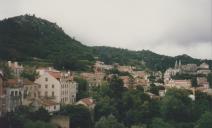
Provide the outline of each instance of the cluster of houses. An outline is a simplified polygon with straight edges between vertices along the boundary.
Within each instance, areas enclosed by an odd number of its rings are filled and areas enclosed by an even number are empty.
[[[147,94],[152,98],[156,98],[164,96],[167,89],[175,87],[176,88],[193,89],[191,80],[187,79],[177,80],[173,79],[173,76],[180,74],[186,74],[197,75],[197,83],[200,88],[197,88],[204,91],[209,89],[209,84],[207,80],[206,76],[211,72],[208,64],[204,63],[198,66],[195,64],[190,64],[182,65],[180,61],[175,63],[175,67],[167,69],[164,74],[160,71],[154,72],[150,75],[150,73],[143,71],[137,71],[135,67],[131,66],[122,66],[116,63],[112,65],[108,65],[101,61],[97,61],[93,66],[93,72],[86,72],[76,73],[68,71],[66,72],[57,70],[49,67],[41,68],[37,68],[36,71],[38,73],[38,77],[33,81],[28,80],[21,77],[21,73],[24,71],[24,67],[15,62],[8,61],[8,66],[13,73],[14,79],[4,79],[4,72],[0,71],[0,115],[5,112],[9,112],[14,111],[18,106],[23,105],[30,106],[36,110],[42,107],[52,113],[56,112],[60,110],[61,105],[72,104],[79,104],[83,105],[87,107],[91,110],[95,108],[95,100],[91,98],[86,98],[76,101],[76,97],[78,84],[74,81],[74,77],[80,77],[88,81],[89,87],[96,86],[100,86],[107,82],[113,75],[117,75],[123,81],[124,87],[128,88],[135,89],[139,86],[143,87],[146,94]],[[161,87],[159,91],[159,96],[154,94],[150,93],[149,89],[151,84]],[[115,69],[123,74],[114,74],[108,71],[112,70]],[[152,74],[154,77],[155,81],[154,83],[149,79]]]
[[[198,90],[199,91],[205,92],[209,94],[211,94],[211,91],[207,77],[208,75],[211,71],[208,64],[204,62],[198,66],[199,65],[193,64],[188,64],[182,65],[180,59],[179,62],[176,61],[174,68],[170,68],[165,71],[164,76],[164,85],[166,88],[170,88],[173,87],[186,89],[190,90],[194,90],[194,92]],[[188,75],[195,76],[197,77],[193,77],[197,80],[193,84],[191,79],[173,79],[174,75],[175,76],[180,74],[186,74]],[[196,85],[193,85],[194,84]]]
[[[88,81],[89,85],[92,86],[99,86],[101,85],[110,78],[114,75],[118,75],[116,74],[111,74],[106,71],[108,71],[113,69],[117,69],[120,72],[122,72],[126,74],[127,75],[120,75],[119,78],[123,80],[124,87],[129,88],[134,88],[139,85],[142,86],[144,86],[148,84],[148,78],[149,74],[144,71],[137,71],[136,72],[135,67],[131,66],[122,66],[116,63],[116,64],[111,65],[107,65],[100,61],[96,61],[96,62],[94,65],[94,72],[84,73],[86,72],[81,73],[80,76]]]
[[[176,80],[172,79],[172,77],[178,74],[182,74],[195,75],[197,80],[197,82],[195,86],[198,86],[207,89],[209,88],[209,84],[207,80],[207,75],[211,72],[207,63],[203,63],[198,66],[195,64],[190,64],[182,65],[180,60],[178,63],[176,60],[175,66],[174,68],[170,68],[165,71],[164,76],[164,82],[165,86],[175,87],[180,88],[184,88],[188,89],[192,87],[192,81],[189,79],[180,80]]]
[[[76,102],[77,84],[74,80],[73,74],[69,72],[64,72],[56,70],[52,68],[40,68],[36,69],[37,74],[38,72],[38,77],[33,81],[28,80],[21,77],[21,73],[24,71],[24,67],[16,62],[14,62],[8,61],[8,66],[11,70],[14,77],[15,78],[9,79],[5,79],[4,77],[4,73],[1,69],[0,72],[0,116],[4,113],[8,112],[15,111],[16,108],[21,105],[29,106],[35,109],[36,110],[40,108],[41,107],[45,108],[48,112],[53,113],[60,110],[60,106],[62,105],[71,104],[75,104]],[[82,99],[79,104],[85,105],[86,99]]]

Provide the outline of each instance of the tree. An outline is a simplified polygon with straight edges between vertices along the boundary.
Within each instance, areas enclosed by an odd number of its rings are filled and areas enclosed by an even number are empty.
[[[95,107],[95,120],[99,120],[102,116],[107,116],[111,114],[116,114],[117,112],[117,110],[113,102],[112,101],[109,96],[104,96],[106,97],[103,97],[99,100],[98,101]]]
[[[92,126],[92,120],[90,111],[85,106],[79,105],[67,105],[62,108],[60,113],[63,115],[68,115],[70,118],[70,127],[73,128],[91,128]]]
[[[192,87],[197,87],[198,86],[197,82],[197,78],[195,77],[194,76],[191,80],[192,84]]]
[[[205,112],[197,122],[195,126],[195,128],[211,128],[212,124],[212,113],[210,112]]]
[[[207,77],[210,87],[211,89],[212,87],[212,73],[209,73]]]
[[[116,118],[112,115],[107,116],[109,117],[101,117],[101,118],[97,123],[96,121],[95,128],[125,128],[125,126],[121,123],[118,122]]]
[[[29,120],[24,123],[24,127],[22,128],[57,128],[55,125],[41,121],[36,121],[34,122]]]
[[[115,76],[110,80],[109,85],[110,90],[114,93],[110,96],[117,98],[121,98],[122,94],[123,90],[124,92],[123,81],[116,76]]]
[[[41,108],[31,114],[31,116],[30,116],[32,120],[35,120],[33,121],[38,120],[48,122],[50,120],[50,116],[47,110],[43,108]]]
[[[26,69],[26,67],[22,73],[21,72],[21,77],[28,79],[32,81],[34,81],[38,76],[38,74],[35,69],[30,68]]]
[[[178,89],[171,89],[170,91],[169,89],[165,96],[162,100],[161,105],[161,112],[165,119],[181,122],[179,121],[191,121],[191,118],[190,118],[192,114],[191,114],[192,102],[190,98],[188,96],[188,92],[184,90]]]
[[[168,123],[164,121],[160,118],[154,118],[152,121],[151,126],[150,124],[150,128],[175,128],[173,126]]]
[[[160,90],[159,86],[156,86],[155,84],[150,84],[150,92],[156,95],[159,95],[159,88]]]
[[[83,98],[85,98],[89,96],[89,88],[87,80],[77,77],[73,79],[78,83],[77,101],[78,100],[79,100]]]

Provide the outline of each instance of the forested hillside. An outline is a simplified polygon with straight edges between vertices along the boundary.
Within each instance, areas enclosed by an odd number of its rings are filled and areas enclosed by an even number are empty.
[[[16,60],[22,62],[27,62],[38,61],[47,62],[51,64],[55,67],[60,69],[81,70],[87,70],[90,68],[96,57],[108,64],[116,63],[120,63],[122,65],[132,65],[137,67],[138,69],[163,70],[174,65],[175,61],[180,59],[184,63],[193,63],[200,64],[202,60],[194,59],[186,55],[179,56],[175,57],[171,57],[157,54],[148,50],[135,51],[131,51],[126,49],[115,48],[111,47],[89,47],[74,39],[69,36],[55,23],[50,22],[44,19],[38,18],[34,16],[26,15],[19,16],[6,19],[0,21],[0,59],[5,60]],[[205,61],[210,64],[210,67],[212,67],[212,61]]]

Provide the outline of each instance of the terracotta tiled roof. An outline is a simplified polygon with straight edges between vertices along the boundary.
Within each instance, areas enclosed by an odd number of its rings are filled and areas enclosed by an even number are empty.
[[[61,78],[61,73],[59,72],[47,71],[50,75],[57,79]]]
[[[95,104],[95,101],[91,98],[85,98],[83,99],[79,100],[88,106]]]
[[[20,86],[19,81],[18,79],[8,79],[6,82],[6,86],[9,87],[16,87]]]

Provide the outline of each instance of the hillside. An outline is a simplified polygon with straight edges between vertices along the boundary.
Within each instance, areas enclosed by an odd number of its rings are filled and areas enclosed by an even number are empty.
[[[33,58],[42,59],[46,59],[52,61],[70,60],[70,59],[75,60],[77,59],[82,60],[86,59],[87,60],[92,60],[92,56],[90,55],[91,49],[77,41],[71,38],[67,35],[64,32],[59,26],[46,20],[33,16],[27,15],[24,15],[6,19],[0,22],[0,58],[7,60],[20,60],[18,61],[26,60],[30,60]],[[64,64],[60,66],[65,66]]]
[[[198,65],[202,63],[203,61],[209,64],[211,69],[212,67],[212,60],[204,60],[196,59],[184,54],[185,55],[181,55],[174,57],[173,57],[162,55],[157,54],[148,50],[136,51],[132,51],[130,50],[117,48],[100,46],[101,47],[94,47],[97,56],[98,54],[100,59],[101,60],[109,64],[116,62],[121,64],[124,65],[124,64],[136,66],[142,66],[139,68],[148,68],[152,70],[161,70],[163,71],[168,68],[174,66],[176,60],[181,60],[182,64],[194,63]]]
[[[7,60],[16,60],[27,63],[26,62],[30,63],[36,61],[47,62],[54,65],[57,69],[83,70],[88,70],[91,65],[94,61],[94,57],[97,57],[101,60],[108,64],[116,63],[120,63],[122,65],[133,65],[141,69],[164,70],[169,67],[173,66],[176,60],[182,60],[182,63],[193,63],[200,64],[201,60],[195,59],[185,55],[175,57],[171,57],[157,54],[150,51],[149,50],[135,51],[124,49],[109,47],[89,47],[82,44],[78,40],[73,39],[69,36],[55,23],[50,22],[44,19],[38,18],[34,16],[26,15],[22,15],[20,16],[14,17],[6,19],[0,21],[0,59]],[[212,60],[206,61],[212,68]]]

